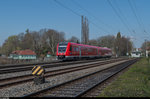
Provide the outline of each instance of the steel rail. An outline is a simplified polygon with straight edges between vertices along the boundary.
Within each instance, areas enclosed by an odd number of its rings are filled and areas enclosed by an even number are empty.
[[[45,75],[45,77],[55,76],[58,75],[67,73],[79,70],[88,69],[86,68],[91,68],[106,64],[115,62],[123,60],[127,60],[125,59],[116,59],[118,60],[113,59],[111,60],[103,61],[95,63],[87,64],[89,65],[84,64],[80,66],[70,67],[59,69],[53,70],[51,71],[47,71]],[[18,84],[29,81],[32,81],[34,77],[33,78],[32,74],[28,74],[30,75],[26,75],[14,77],[2,79],[0,79],[0,88],[8,86],[11,86],[15,84]]]
[[[18,67],[23,66],[27,67],[26,66],[28,67],[29,66],[37,65],[50,64],[57,63],[55,64],[59,63],[57,64],[62,63],[75,62],[73,60],[71,61],[72,60],[68,61],[64,61],[54,60],[56,61],[47,62],[33,63],[19,64],[8,64],[0,65],[0,69],[7,68]],[[79,62],[88,61],[85,59],[81,60],[76,60],[76,62]],[[106,58],[102,58],[100,59],[100,58],[98,59],[97,60],[101,59],[100,60],[102,59],[103,60],[107,59]],[[93,59],[89,59],[89,61],[95,61]],[[115,57],[112,57],[112,59],[115,59]],[[122,58],[121,56],[120,58]]]
[[[10,69],[1,68],[0,70],[0,74],[4,74],[9,73],[18,72],[31,70],[33,67],[33,65],[30,65],[26,66],[28,65],[23,65],[23,68],[20,64],[18,68],[18,65],[17,67],[13,66],[8,68]],[[73,62],[75,61],[71,62],[62,62],[56,63],[52,64],[54,63],[50,64],[42,65],[41,66],[45,68],[49,68],[54,67],[59,65],[63,66],[71,64],[77,64],[87,62],[96,61],[94,60],[87,60],[89,61],[85,60],[87,61],[79,61]],[[100,61],[105,59],[99,59]]]
[[[88,74],[84,76],[80,77],[77,78],[69,81],[67,81],[63,83],[52,86],[49,87],[36,92],[35,92],[28,94],[27,94],[21,97],[25,97],[34,96],[44,92],[51,89],[51,90],[55,88],[57,88],[61,86],[65,86],[63,85],[70,83],[74,81],[79,80],[81,79],[92,75],[103,71],[108,69],[109,68],[105,69],[92,73]],[[112,66],[114,67],[120,65],[122,65],[124,63],[125,64],[129,62],[125,62]],[[81,95],[86,92],[82,92],[78,94],[73,97],[76,97]],[[129,60],[132,61],[133,61],[133,60]],[[89,87],[88,90],[90,89]],[[111,66],[110,68],[112,68]],[[136,61],[134,61],[134,62],[135,62]],[[133,63],[132,62],[132,64],[133,64]],[[131,65],[131,64],[130,63],[130,65]]]
[[[84,91],[76,95],[75,97],[80,97],[86,93],[100,84],[104,82],[110,78],[114,76],[119,73],[119,72],[123,70],[129,66],[135,63],[136,62],[138,61],[136,60],[132,60],[134,61],[130,61],[130,62],[126,64],[122,64],[125,65],[120,69],[114,73],[107,77],[101,81],[100,81],[96,84],[94,86],[90,87]]]
[[[63,66],[73,64],[78,64],[88,62],[93,62],[98,60],[101,61],[106,60],[104,59],[98,59],[94,60],[90,60],[78,61],[74,62],[76,61],[68,62],[62,62],[51,64],[41,65],[42,67],[47,68],[55,67],[59,65]],[[0,74],[4,74],[9,73],[18,72],[31,70],[33,67],[33,65],[29,65],[31,66],[26,66],[20,67],[16,66],[18,67],[12,67],[8,69],[3,68],[1,69],[0,70]],[[113,59],[113,58],[112,57],[112,59]],[[108,58],[108,60],[109,60],[109,59]],[[20,64],[20,66],[21,66],[21,65]]]

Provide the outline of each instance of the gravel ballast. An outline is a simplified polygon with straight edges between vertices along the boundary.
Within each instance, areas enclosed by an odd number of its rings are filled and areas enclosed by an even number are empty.
[[[36,85],[35,85],[33,81],[31,82],[20,84],[16,86],[12,86],[4,89],[0,89],[0,97],[18,97],[22,96],[26,94],[28,94],[32,92],[35,92],[44,88],[48,88],[47,87],[62,83],[63,82],[71,80],[87,74],[103,69],[109,67],[113,65],[118,64],[122,62],[124,62],[127,60],[123,60],[123,61],[112,63],[113,64],[101,65],[101,66],[88,69],[86,69],[82,70],[69,73],[56,76],[52,77],[46,78],[46,82],[44,84]],[[51,70],[52,70],[52,68],[48,68]],[[31,71],[27,71],[30,72],[31,74]]]

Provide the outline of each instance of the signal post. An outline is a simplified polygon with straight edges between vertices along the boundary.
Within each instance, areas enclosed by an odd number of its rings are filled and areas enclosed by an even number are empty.
[[[45,73],[45,69],[41,66],[34,66],[32,70],[32,74],[34,77],[34,84],[37,84],[35,85],[45,83],[45,79],[44,75]]]

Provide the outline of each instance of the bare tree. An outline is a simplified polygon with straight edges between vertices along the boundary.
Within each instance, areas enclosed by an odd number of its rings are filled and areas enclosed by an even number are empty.
[[[73,36],[71,38],[66,41],[77,43],[78,42],[79,44],[79,39],[77,37]]]
[[[42,47],[43,47],[42,38],[42,34],[38,33],[40,32],[33,31],[32,33],[31,31],[32,36],[33,44],[32,42],[32,47],[34,51],[35,51],[38,56],[40,56]]]
[[[96,39],[91,39],[93,40],[89,40],[89,45],[98,46],[98,43]]]
[[[119,31],[115,40],[114,46],[114,50],[117,56],[121,56],[124,55],[122,56],[126,55],[127,51],[129,54],[132,50],[133,46],[133,44],[130,40],[130,39],[123,36],[121,38],[121,34]]]
[[[144,40],[146,41],[142,43],[141,50],[142,48],[142,54],[143,52],[145,56],[146,54],[146,50],[149,49],[150,49],[150,41],[148,41]]]
[[[57,44],[61,41],[64,41],[64,33],[62,32],[60,33],[54,30],[50,29],[44,34],[46,41],[47,45],[49,46],[50,52],[53,54],[51,55],[55,55],[56,51]]]
[[[42,57],[40,56],[45,56],[49,50],[53,55],[55,55],[56,49],[58,42],[62,42],[65,41],[65,33],[63,32],[57,32],[56,30],[48,29],[49,30],[45,29],[41,29],[40,31],[29,31],[29,29],[28,29],[24,32],[26,33],[20,33],[20,34],[8,37],[9,38],[5,40],[5,41],[1,47],[1,53],[7,55],[9,55],[12,51],[16,50],[20,50],[23,49],[21,50],[29,49],[34,50],[36,52],[37,56]]]
[[[115,40],[115,37],[112,35],[106,35],[108,36],[103,36],[98,38],[97,40],[98,46],[105,47],[107,47],[113,49]]]

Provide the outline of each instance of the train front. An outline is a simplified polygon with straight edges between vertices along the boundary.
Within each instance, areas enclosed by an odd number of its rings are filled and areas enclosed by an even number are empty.
[[[68,42],[60,42],[61,43],[58,43],[57,48],[57,52],[56,56],[57,54],[57,59],[60,60],[66,60],[67,59],[66,56],[68,56],[68,52],[69,44]]]

